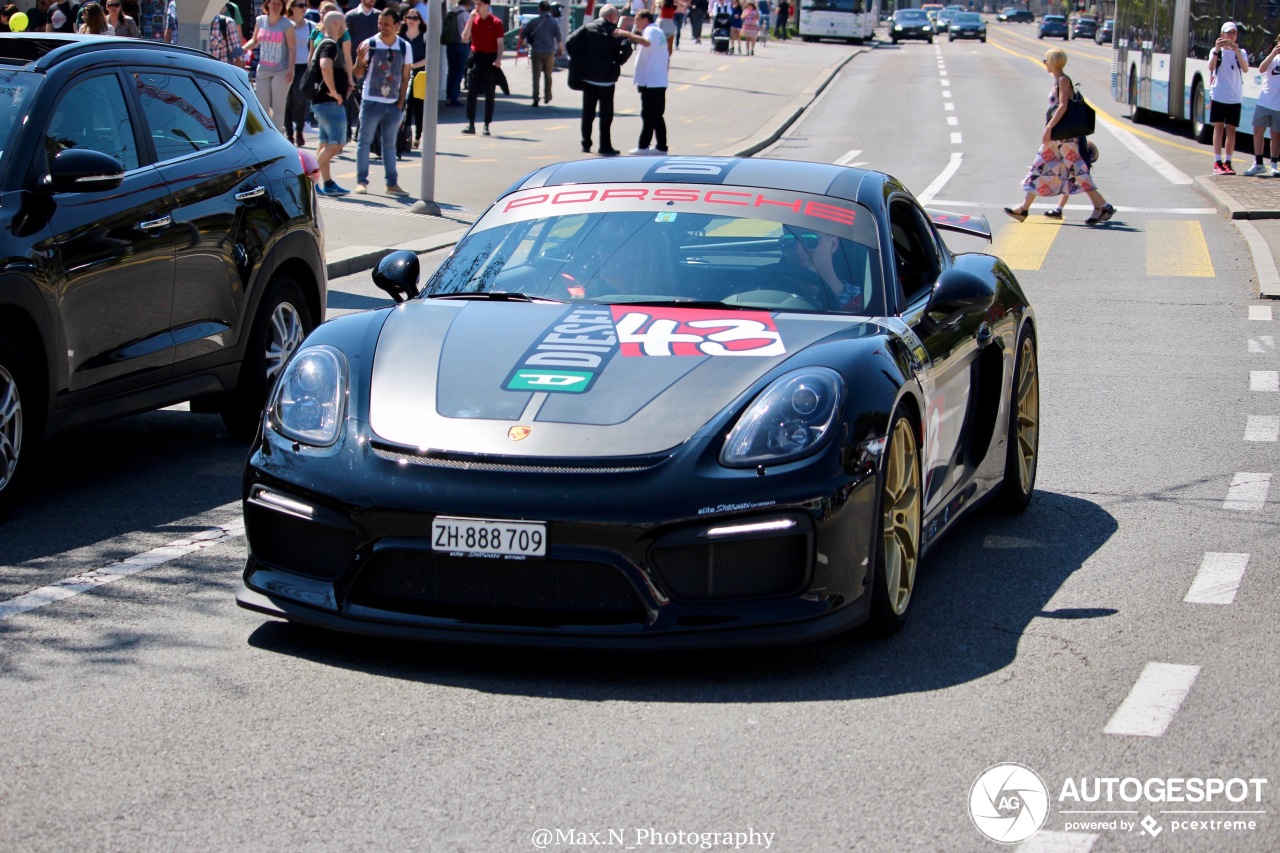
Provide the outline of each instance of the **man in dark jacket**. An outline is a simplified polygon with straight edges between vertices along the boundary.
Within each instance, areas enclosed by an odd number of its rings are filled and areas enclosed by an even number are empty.
[[[581,86],[583,97],[581,126],[583,152],[590,152],[592,143],[592,126],[598,104],[600,116],[600,142],[598,153],[605,156],[615,156],[620,153],[612,146],[610,133],[614,110],[614,94],[621,66],[631,55],[633,49],[624,32],[617,32],[618,9],[610,4],[601,8],[598,18],[571,33],[565,43],[570,59],[570,78]]]

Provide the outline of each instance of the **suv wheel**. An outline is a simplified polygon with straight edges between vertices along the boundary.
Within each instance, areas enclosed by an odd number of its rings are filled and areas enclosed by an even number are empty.
[[[255,435],[269,393],[282,369],[314,327],[309,309],[298,286],[289,277],[279,277],[271,286],[261,304],[253,324],[237,388],[219,411],[224,422],[235,438],[246,440]]]
[[[38,397],[20,351],[9,339],[0,334],[0,517],[4,516],[13,506],[22,482],[28,476],[40,432],[37,422]]]

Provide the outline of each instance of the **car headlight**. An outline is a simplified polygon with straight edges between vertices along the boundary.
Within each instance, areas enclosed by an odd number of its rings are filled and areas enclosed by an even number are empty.
[[[932,27],[928,25],[927,25],[923,27],[923,31],[926,32],[930,32],[932,31]]]
[[[900,31],[902,30],[902,26],[898,24],[894,24],[894,30],[896,31]]]
[[[841,376],[829,368],[807,368],[789,373],[772,382],[748,407],[728,435],[720,455],[721,464],[731,467],[749,467],[761,464],[776,464],[796,459],[814,452],[824,441],[842,406],[845,386]]]
[[[269,424],[284,437],[312,446],[330,446],[338,439],[344,414],[348,383],[345,359],[339,351],[326,346],[315,346],[300,351],[287,365],[274,390],[269,408]]]

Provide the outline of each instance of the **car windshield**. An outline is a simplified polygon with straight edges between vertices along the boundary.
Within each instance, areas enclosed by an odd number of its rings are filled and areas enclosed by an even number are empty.
[[[975,13],[964,12],[962,13],[957,13],[953,21],[956,25],[966,25],[981,24],[981,18],[979,14]]]
[[[1065,23],[1065,17],[1060,15],[1045,15],[1043,19],[1043,23]]]
[[[928,21],[927,13],[916,9],[909,10],[901,10],[896,13],[895,19],[900,22],[907,22]]]
[[[2,168],[12,143],[15,127],[21,125],[27,114],[29,106],[42,77],[38,75],[25,72],[11,72],[0,75],[0,168]]]
[[[881,315],[885,305],[875,227],[870,213],[859,205],[828,197],[717,186],[678,188],[672,186],[590,189],[588,184],[569,187],[521,191],[498,201],[456,248],[424,288],[421,298],[508,298],[601,303],[711,303],[744,308]],[[646,194],[649,199],[616,199],[625,192]],[[600,193],[614,193],[602,204]],[[741,214],[727,206],[747,207]]]

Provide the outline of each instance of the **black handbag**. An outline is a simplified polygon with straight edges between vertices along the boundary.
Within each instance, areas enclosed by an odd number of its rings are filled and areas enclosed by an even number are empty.
[[[1067,102],[1066,112],[1057,124],[1051,128],[1050,139],[1057,141],[1072,140],[1081,137],[1091,135],[1095,132],[1096,118],[1095,110],[1084,101],[1078,87],[1074,87],[1072,96]],[[1056,108],[1050,108],[1046,115],[1046,123],[1050,120]]]

